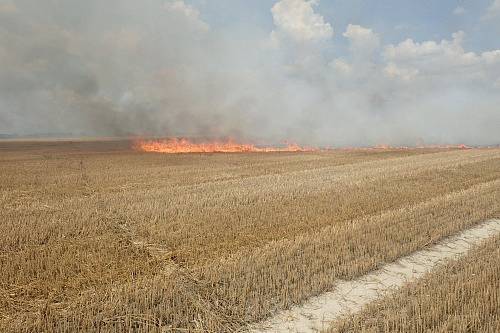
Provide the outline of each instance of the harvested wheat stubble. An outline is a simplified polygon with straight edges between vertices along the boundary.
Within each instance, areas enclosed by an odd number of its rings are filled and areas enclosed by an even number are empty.
[[[491,220],[442,241],[432,247],[419,251],[400,259],[377,270],[352,281],[339,282],[335,287],[334,291],[328,292],[313,298],[301,305],[280,313],[276,316],[251,328],[252,332],[298,332],[302,333],[315,332],[327,328],[329,324],[343,316],[358,312],[366,305],[385,296],[395,289],[401,287],[409,281],[414,281],[450,259],[455,259],[468,253],[471,248],[480,244],[487,239],[494,238],[500,234],[500,220]]]
[[[74,144],[52,143],[47,147],[40,143],[25,147],[0,145],[0,294],[0,330],[5,332],[70,331],[157,331],[178,329],[221,332],[235,331],[332,288],[339,279],[353,279],[424,246],[493,216],[500,211],[500,149],[459,150],[372,151],[265,154],[211,154],[171,155],[145,154],[124,150],[122,142],[114,148],[108,143],[87,143],[77,149]]]
[[[472,251],[463,259],[451,262],[436,271],[432,272],[417,282],[408,285],[392,296],[370,305],[360,313],[340,320],[327,331],[331,333],[364,332],[464,332],[476,332],[495,333],[500,331],[500,237],[497,236]]]

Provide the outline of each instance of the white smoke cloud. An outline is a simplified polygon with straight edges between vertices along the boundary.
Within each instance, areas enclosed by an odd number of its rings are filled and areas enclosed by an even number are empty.
[[[332,25],[318,12],[317,1],[281,0],[270,9],[274,21],[273,36],[279,43],[272,49],[265,44],[270,32],[218,30],[207,23],[198,9],[182,1],[153,0],[146,2],[131,0],[41,2],[37,0],[25,0],[16,4],[16,10],[0,11],[0,133],[60,133],[114,135],[159,135],[232,136],[236,138],[269,141],[293,140],[303,144],[336,145],[413,144],[417,142],[486,144],[500,142],[500,92],[500,50],[469,52],[464,46],[465,33],[457,32],[451,38],[439,41],[417,41],[410,39],[384,46],[383,36],[368,27],[350,24],[337,39],[344,39],[350,47],[340,56],[335,56]]]
[[[0,2],[0,13],[9,14],[15,13],[17,11],[17,7],[16,6],[13,2],[9,1],[4,1]]]
[[[366,28],[350,26],[344,35],[350,42],[350,54],[346,57],[335,59],[329,63],[334,72],[328,78],[336,114],[340,113],[335,128],[341,127],[353,130],[366,143],[384,143],[396,144],[404,142],[411,145],[420,140],[428,142],[459,142],[480,143],[495,142],[500,139],[500,134],[494,129],[500,125],[500,115],[495,108],[495,104],[500,102],[498,87],[500,72],[498,55],[499,50],[476,53],[466,51],[463,46],[465,35],[462,31],[455,33],[450,40],[414,42],[411,38],[394,45],[390,44],[379,48],[379,39],[374,37],[375,33]],[[337,142],[360,142],[348,131],[337,137]],[[354,45],[358,37],[363,35],[366,40],[359,48]],[[367,58],[367,50],[375,50],[375,58]],[[349,113],[353,118],[343,119]],[[366,44],[372,47],[363,48]]]

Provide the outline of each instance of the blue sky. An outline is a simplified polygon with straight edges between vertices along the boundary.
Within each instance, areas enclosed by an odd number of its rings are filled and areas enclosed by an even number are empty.
[[[498,22],[481,20],[492,2],[491,0],[470,0],[466,1],[450,0],[323,0],[318,2],[317,12],[324,16],[325,20],[331,24],[336,32],[335,41],[345,45],[345,40],[340,36],[348,24],[357,24],[368,27],[381,34],[386,43],[396,43],[410,37],[417,41],[446,39],[453,33],[460,30],[466,31],[467,35],[464,45],[472,51],[480,51],[486,49],[500,49],[500,31]],[[216,29],[240,29],[244,30],[253,29],[260,30],[264,33],[273,29],[273,21],[270,9],[276,2],[272,0],[255,0],[251,1],[233,0],[192,0],[191,3],[200,9],[202,17]],[[461,7],[466,11],[460,15],[454,14],[454,9]]]

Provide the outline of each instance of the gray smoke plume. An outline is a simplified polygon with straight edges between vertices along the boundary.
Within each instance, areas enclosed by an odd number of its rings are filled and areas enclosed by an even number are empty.
[[[441,143],[493,144],[500,142],[500,49],[476,54],[463,49],[464,32],[458,32],[443,41],[416,42],[408,39],[393,45],[383,45],[381,36],[368,28],[352,24],[339,33],[315,11],[316,1],[296,0],[278,0],[271,9],[274,29],[266,32],[257,27],[253,30],[232,32],[216,30],[203,20],[197,8],[182,1],[80,0],[0,0],[0,132],[21,135],[51,133],[56,134],[122,136],[130,135],[227,137],[264,142],[291,140],[304,144],[337,146],[386,144],[412,145],[418,142]],[[330,55],[335,38],[346,38],[350,44],[349,53],[341,57]]]

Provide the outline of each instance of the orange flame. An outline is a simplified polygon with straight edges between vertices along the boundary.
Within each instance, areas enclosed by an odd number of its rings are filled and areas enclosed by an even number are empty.
[[[256,152],[303,152],[322,151],[341,150],[345,151],[366,150],[399,150],[422,149],[472,149],[474,148],[463,144],[455,145],[430,145],[418,144],[412,147],[406,146],[393,146],[385,144],[381,144],[370,147],[353,147],[325,148],[321,149],[317,148],[299,146],[298,144],[285,143],[286,145],[282,147],[262,146],[258,146],[248,143],[246,144],[238,143],[233,140],[201,142],[194,142],[184,138],[169,138],[171,139],[149,140],[138,140],[134,142],[133,147],[136,151],[163,153],[169,154],[186,153],[233,153]]]
[[[182,153],[232,153],[255,152],[304,152],[317,151],[317,148],[304,147],[294,144],[288,144],[284,147],[258,147],[253,144],[244,144],[238,143],[232,140],[207,142],[196,143],[184,138],[169,138],[171,139],[157,140],[139,140],[134,143],[134,149],[145,152],[151,152],[171,154]]]

